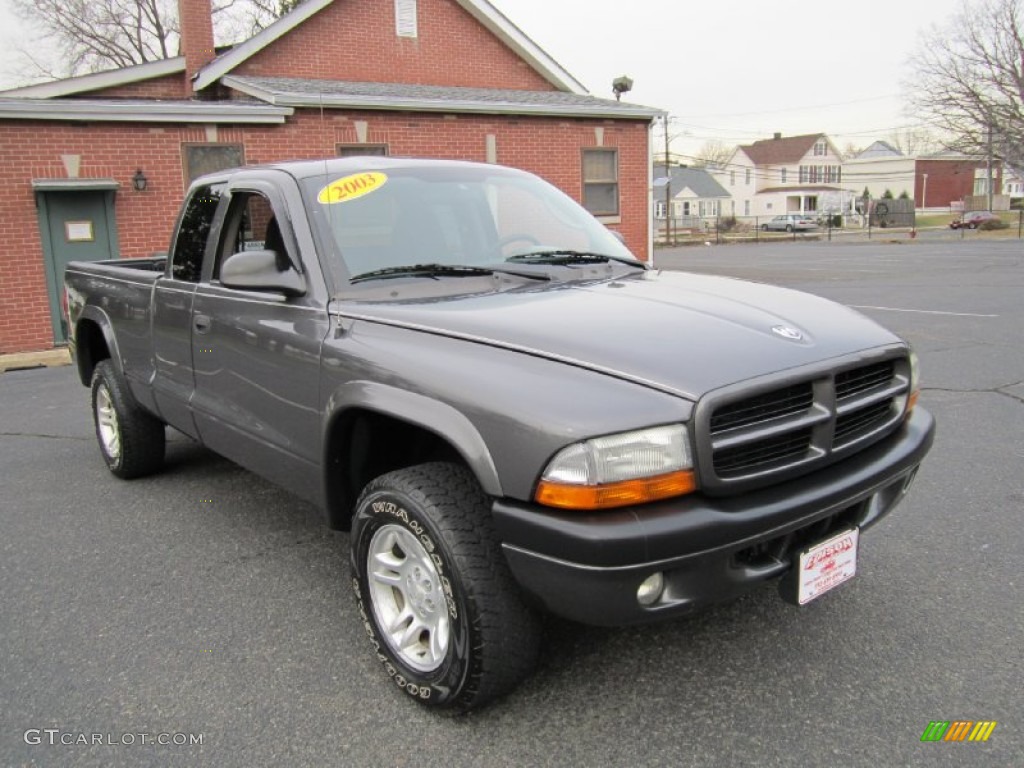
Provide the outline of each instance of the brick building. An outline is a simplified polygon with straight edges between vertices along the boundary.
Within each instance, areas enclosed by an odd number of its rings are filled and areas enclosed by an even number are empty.
[[[214,49],[209,0],[179,0],[182,55],[172,59],[0,92],[0,243],[0,352],[45,349],[66,339],[60,310],[63,266],[70,260],[144,256],[166,250],[176,212],[191,178],[222,167],[343,154],[381,154],[465,159],[505,164],[532,171],[554,183],[624,235],[633,252],[645,259],[651,250],[649,125],[660,111],[594,96],[486,0],[309,0],[253,38],[227,49]]]

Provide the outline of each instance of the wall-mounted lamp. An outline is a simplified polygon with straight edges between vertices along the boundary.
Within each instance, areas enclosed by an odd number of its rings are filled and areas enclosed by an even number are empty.
[[[141,192],[146,190],[148,185],[148,180],[144,173],[141,169],[137,169],[132,178],[132,183],[135,190]]]

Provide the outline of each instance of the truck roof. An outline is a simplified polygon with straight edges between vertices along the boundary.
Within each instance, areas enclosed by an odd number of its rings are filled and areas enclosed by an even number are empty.
[[[250,165],[218,171],[197,178],[193,183],[221,181],[237,173],[264,170],[277,170],[285,172],[298,179],[303,179],[326,175],[341,175],[370,170],[379,170],[460,166],[487,169],[489,173],[501,172],[514,173],[522,173],[513,169],[498,165],[460,160],[409,158],[366,155],[340,158],[324,158],[312,160],[298,160],[255,165]]]

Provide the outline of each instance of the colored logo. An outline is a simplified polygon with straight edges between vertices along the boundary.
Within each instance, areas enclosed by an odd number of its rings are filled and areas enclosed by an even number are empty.
[[[939,741],[956,742],[970,741],[975,742],[983,742],[988,740],[997,725],[997,721],[933,721],[928,724],[921,737],[921,742],[935,742]]]
[[[388,178],[386,174],[378,172],[365,172],[344,177],[335,181],[321,189],[317,199],[322,204],[333,204],[349,202],[377,190],[387,182]]]

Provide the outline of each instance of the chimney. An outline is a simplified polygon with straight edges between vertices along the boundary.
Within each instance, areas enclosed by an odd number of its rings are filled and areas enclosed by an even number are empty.
[[[775,140],[779,140],[783,137],[781,132],[775,132],[773,136],[774,141]],[[183,2],[186,0],[182,0]]]
[[[180,32],[180,52],[185,58],[185,87],[186,97],[193,97],[192,79],[199,70],[215,58],[211,0],[178,0]]]

